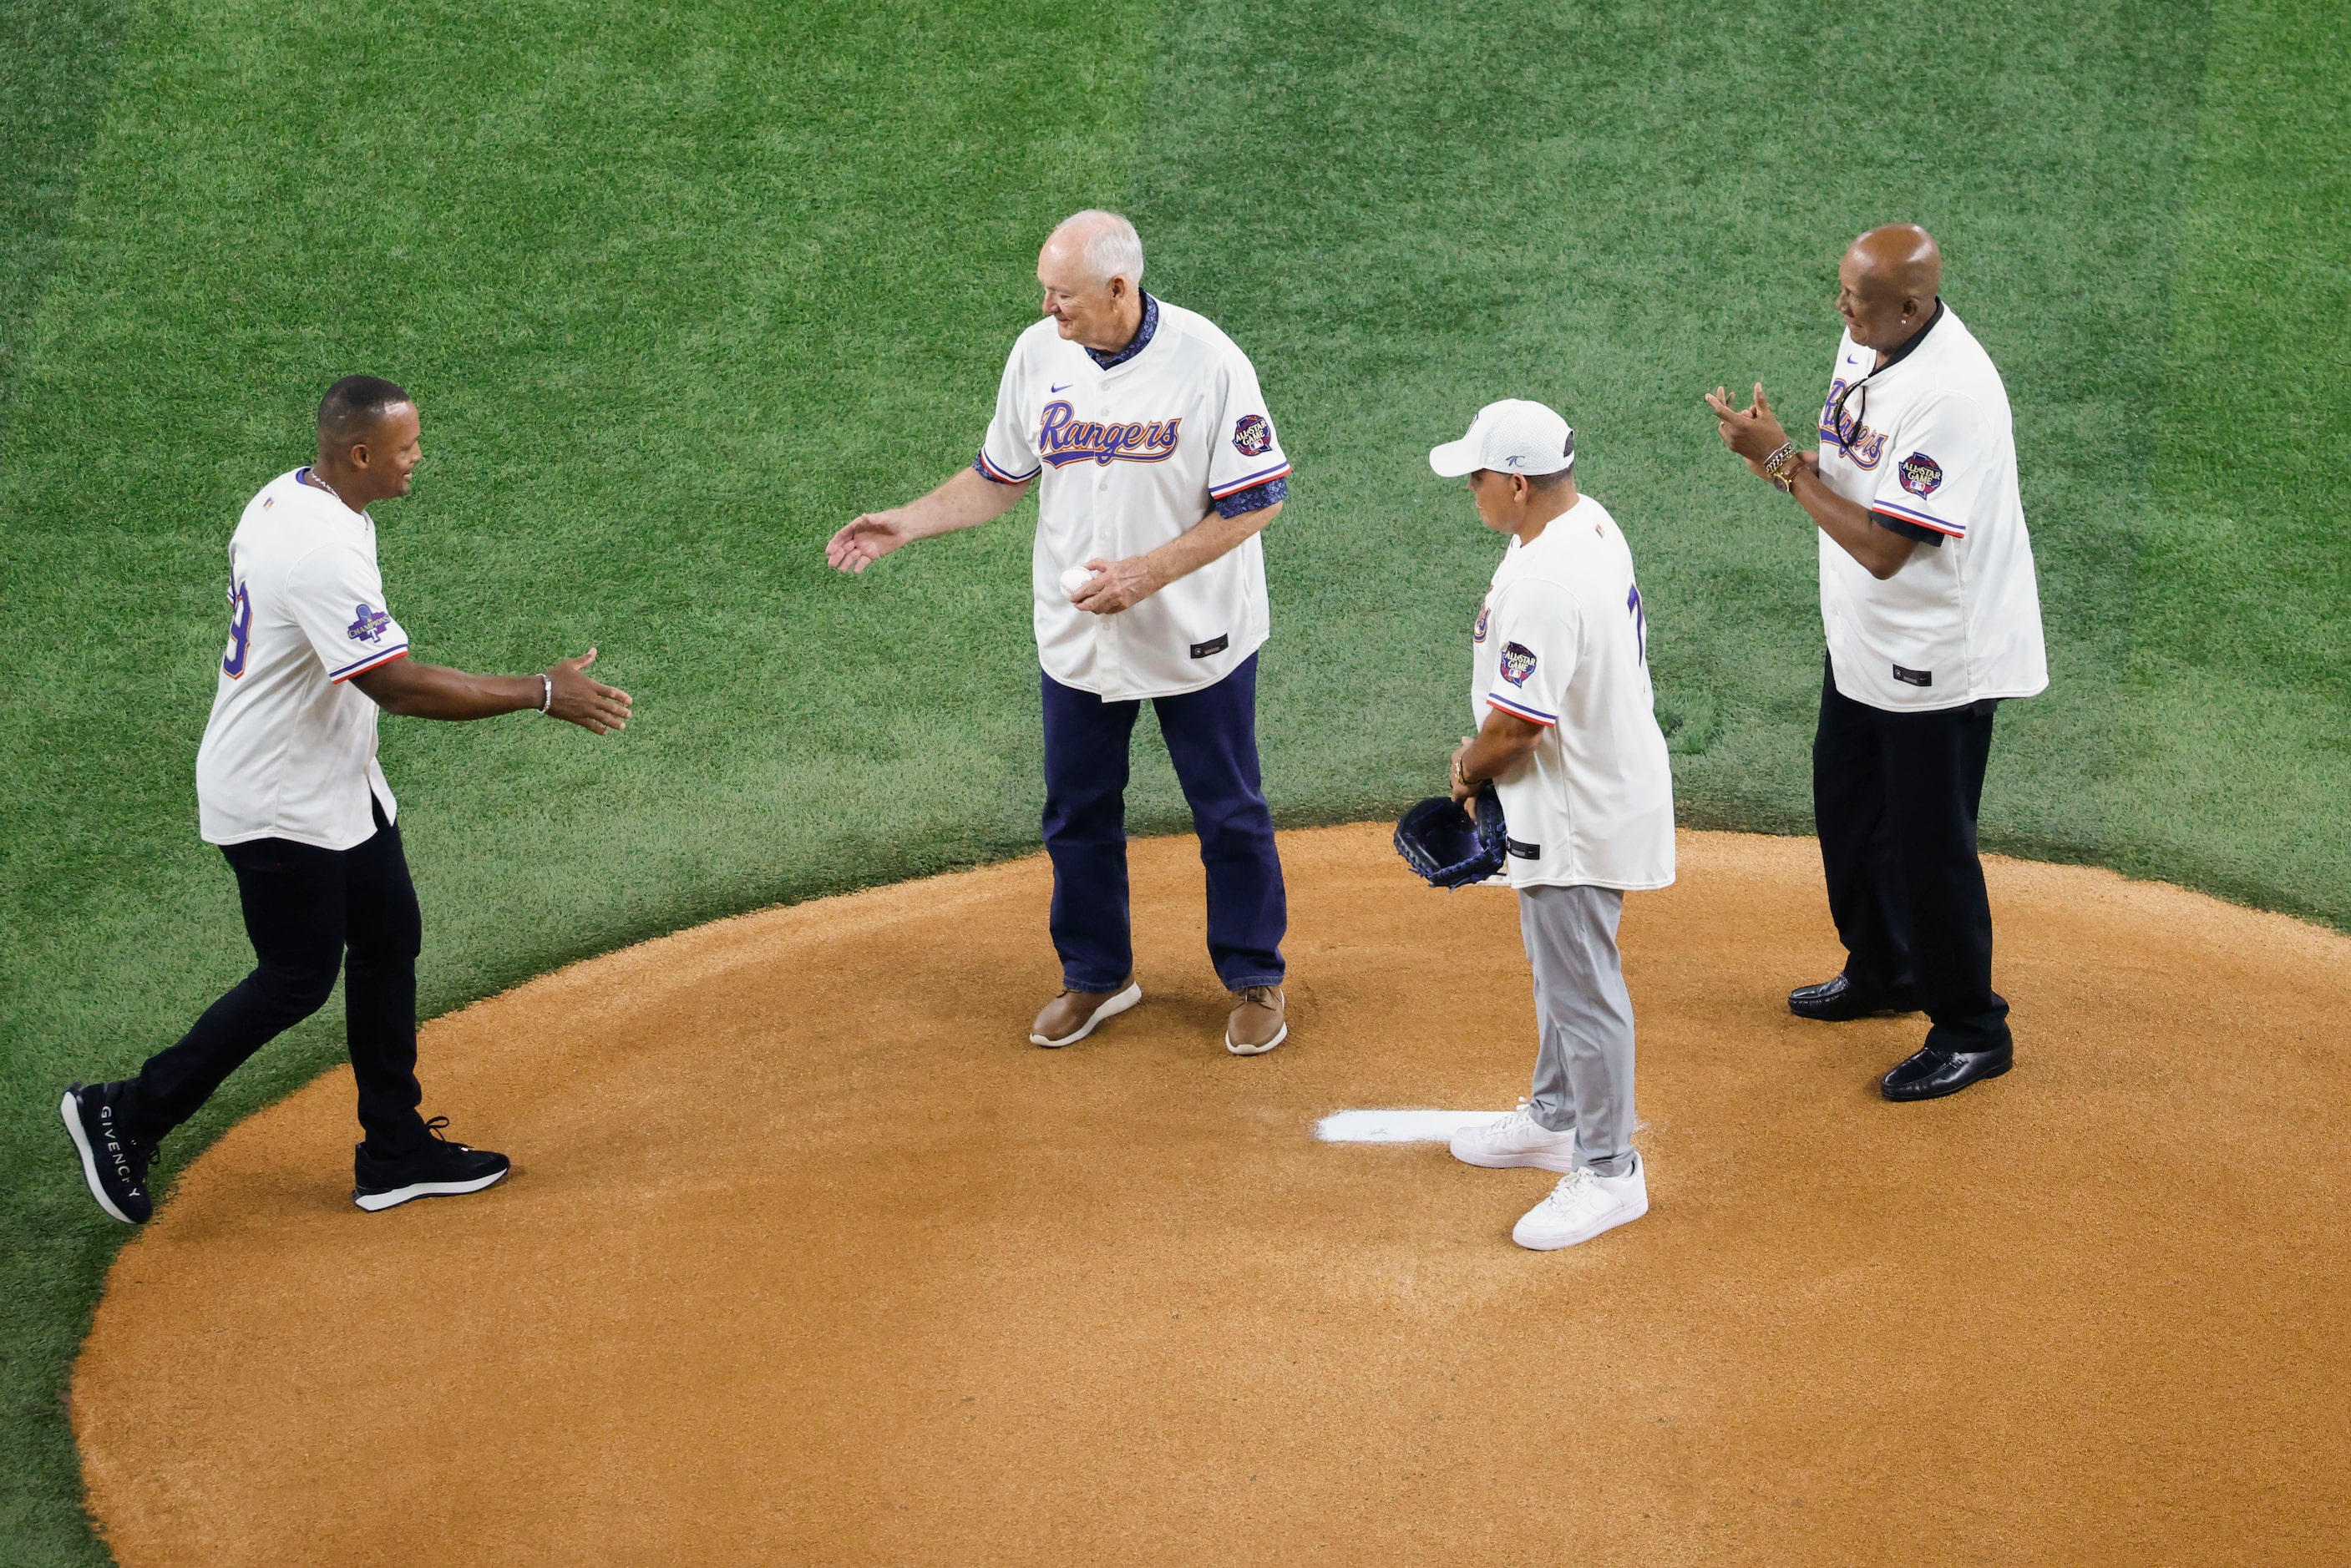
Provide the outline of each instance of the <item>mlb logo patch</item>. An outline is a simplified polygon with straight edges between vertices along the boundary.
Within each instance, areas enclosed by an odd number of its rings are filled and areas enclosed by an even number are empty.
[[[1932,493],[1943,481],[1944,472],[1933,459],[1922,452],[1916,452],[1900,461],[1897,469],[1899,482],[1905,490],[1923,497]]]
[[[1500,655],[1499,671],[1504,680],[1521,689],[1537,666],[1537,656],[1522,644],[1513,641],[1505,644]]]
[[[1241,417],[1236,423],[1232,444],[1244,455],[1254,457],[1262,454],[1273,445],[1273,433],[1269,421],[1261,414],[1251,413]]]
[[[370,643],[379,642],[391,623],[389,615],[361,601],[355,607],[355,618],[346,630],[350,640]]]

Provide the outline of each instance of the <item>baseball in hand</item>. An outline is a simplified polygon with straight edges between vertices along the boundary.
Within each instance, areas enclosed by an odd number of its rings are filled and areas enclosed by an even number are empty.
[[[1064,594],[1073,599],[1095,574],[1085,566],[1074,566],[1064,569],[1060,575],[1059,581]]]

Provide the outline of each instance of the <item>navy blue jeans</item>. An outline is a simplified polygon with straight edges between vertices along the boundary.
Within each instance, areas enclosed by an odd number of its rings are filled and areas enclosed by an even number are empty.
[[[1208,950],[1216,972],[1228,990],[1280,982],[1286,971],[1279,945],[1286,929],[1286,895],[1270,814],[1262,792],[1255,734],[1255,655],[1223,680],[1201,691],[1153,701],[1168,752],[1193,815],[1207,879]],[[1042,828],[1055,874],[1050,924],[1068,989],[1092,993],[1115,990],[1133,971],[1123,797],[1138,701],[1113,701],[1060,684],[1048,674],[1042,676],[1046,799]]]

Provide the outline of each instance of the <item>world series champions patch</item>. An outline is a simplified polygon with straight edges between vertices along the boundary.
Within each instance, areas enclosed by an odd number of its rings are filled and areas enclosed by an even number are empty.
[[[1483,643],[1487,639],[1490,611],[1490,604],[1481,605],[1473,628],[1473,643]]]
[[[1236,423],[1233,438],[1234,447],[1244,455],[1255,457],[1270,450],[1273,443],[1273,433],[1269,421],[1261,414],[1252,413],[1240,417]]]
[[[355,619],[346,629],[350,640],[379,643],[391,623],[389,615],[363,602],[357,603]]]
[[[1504,680],[1514,686],[1522,688],[1538,665],[1537,657],[1532,650],[1514,640],[1504,644],[1500,654],[1499,672]]]
[[[1905,490],[1922,497],[1930,494],[1944,480],[1944,471],[1931,457],[1922,452],[1915,452],[1899,462],[1897,472],[1899,482]]]

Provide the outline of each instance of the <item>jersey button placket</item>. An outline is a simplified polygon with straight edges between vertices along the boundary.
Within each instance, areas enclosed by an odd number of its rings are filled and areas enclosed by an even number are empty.
[[[1099,464],[1092,501],[1093,540],[1092,556],[1107,561],[1118,559],[1113,549],[1111,477],[1109,464]],[[1123,688],[1123,662],[1119,656],[1117,615],[1095,616],[1095,665],[1109,691],[1115,691]]]

